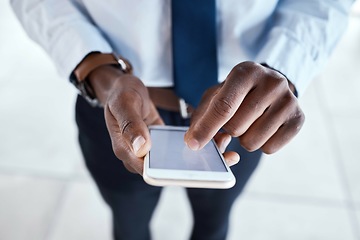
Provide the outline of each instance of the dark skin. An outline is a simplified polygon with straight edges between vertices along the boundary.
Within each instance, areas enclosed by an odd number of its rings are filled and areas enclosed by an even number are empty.
[[[202,149],[213,137],[221,150],[228,165],[235,165],[239,160],[239,155],[234,152],[224,152],[232,137],[237,137],[243,147],[249,151],[254,151],[259,149],[268,154],[276,152],[290,141],[300,130],[304,122],[305,118],[293,93],[294,87],[283,75],[271,69],[252,62],[243,62],[234,67],[224,82],[207,90],[203,96],[200,104],[194,113],[189,130],[185,135],[185,142],[193,150]],[[92,71],[88,78],[94,89],[97,97],[103,105],[106,123],[112,142],[113,149],[116,156],[123,161],[124,165],[131,172],[142,174],[143,170],[143,158],[151,148],[151,141],[147,126],[164,124],[149,96],[147,89],[139,79],[133,75],[124,73],[111,66],[101,66]],[[217,133],[222,128],[226,133]]]

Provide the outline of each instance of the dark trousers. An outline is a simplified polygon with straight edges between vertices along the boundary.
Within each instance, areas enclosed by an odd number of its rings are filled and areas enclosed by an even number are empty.
[[[79,131],[79,140],[82,152],[85,159],[86,165],[95,181],[103,198],[110,207],[112,212],[114,237],[117,240],[143,240],[150,239],[149,224],[153,211],[156,206],[161,192],[161,188],[147,185],[139,175],[128,172],[124,167],[121,161],[116,158],[112,150],[111,142],[109,136],[105,123],[103,109],[90,107],[81,97],[78,97],[76,105],[76,120]],[[239,153],[241,157],[241,161],[236,165],[231,168],[237,180],[236,184],[233,188],[226,190],[204,189],[186,189],[187,193],[192,209],[194,220],[194,224],[191,239],[200,240],[225,239],[229,224],[229,214],[233,203],[242,190],[258,164],[261,156],[261,151],[249,153],[240,146],[237,139],[233,139],[228,148]],[[171,112],[158,109],[163,119],[167,125],[185,126],[190,123],[182,119],[178,113]]]

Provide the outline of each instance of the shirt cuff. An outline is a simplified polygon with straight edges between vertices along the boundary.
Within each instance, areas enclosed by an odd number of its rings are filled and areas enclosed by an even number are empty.
[[[60,75],[64,77],[69,78],[71,74],[76,67],[83,59],[87,55],[92,52],[112,53],[112,48],[108,42],[105,39],[97,28],[93,26],[89,26],[89,24],[82,21],[76,21],[72,23],[71,27],[67,26],[62,27],[59,31],[56,31],[56,36],[51,39],[56,39],[49,47],[49,53],[55,64]]]

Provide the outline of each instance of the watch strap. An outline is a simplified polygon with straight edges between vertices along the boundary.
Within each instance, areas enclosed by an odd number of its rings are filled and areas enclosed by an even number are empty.
[[[87,79],[90,73],[97,68],[103,65],[112,65],[120,70],[125,73],[132,73],[132,67],[130,63],[125,59],[114,53],[106,53],[94,52],[87,55],[79,64],[70,76],[70,80],[76,87],[80,92],[80,93],[91,106],[96,107],[101,107],[100,103],[96,97],[95,93],[90,83]]]
[[[131,72],[131,65],[124,59],[114,54],[95,53],[91,53],[84,58],[82,62],[78,65],[74,71],[74,74],[78,82],[82,82],[83,81],[87,78],[90,73],[98,67],[104,65],[115,65],[119,66],[122,71],[126,73]]]

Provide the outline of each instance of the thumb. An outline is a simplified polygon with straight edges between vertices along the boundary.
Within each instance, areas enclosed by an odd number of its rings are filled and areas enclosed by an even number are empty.
[[[143,105],[142,98],[137,94],[131,92],[125,93],[116,101],[116,104],[109,104],[106,106],[105,115],[108,125],[117,125],[117,127],[108,127],[110,131],[109,130],[112,141],[121,141],[120,145],[127,145],[126,150],[132,152],[132,154],[139,158],[145,156],[151,147],[151,142],[148,128],[146,124],[143,119],[142,113],[142,109]]]

